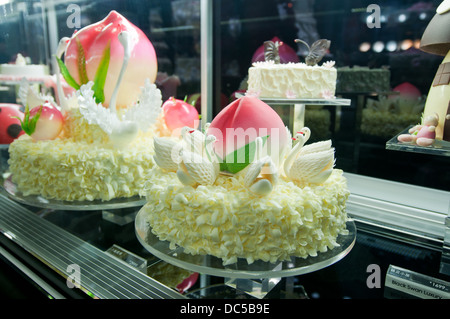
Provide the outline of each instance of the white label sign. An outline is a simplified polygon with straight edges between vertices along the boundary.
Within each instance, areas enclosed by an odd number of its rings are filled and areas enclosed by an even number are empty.
[[[396,266],[390,265],[386,275],[385,286],[409,295],[424,299],[450,299],[450,285],[448,282],[435,278],[424,275],[408,270]]]

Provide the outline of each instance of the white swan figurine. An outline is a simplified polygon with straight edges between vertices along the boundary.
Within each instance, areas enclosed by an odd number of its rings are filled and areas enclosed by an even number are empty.
[[[176,172],[178,169],[178,164],[180,163],[181,159],[180,160],[181,145],[179,145],[179,141],[165,137],[154,137],[153,142],[155,154],[153,157],[155,162],[158,166],[164,170],[171,172]]]
[[[206,142],[207,138],[205,134],[198,130],[186,126],[181,129],[181,134],[182,142],[181,142],[183,150],[203,155],[206,155],[205,150],[206,152]]]
[[[286,177],[292,180],[305,184],[321,184],[326,181],[331,174],[335,163],[334,152],[334,148],[331,147],[331,140],[313,143],[309,145],[304,145],[310,136],[310,129],[306,127],[295,135],[295,140],[297,140],[297,144],[293,147],[286,158],[283,166]]]
[[[257,137],[255,141],[256,146],[255,151],[255,158],[253,162],[248,166],[244,178],[244,186],[248,188],[253,194],[260,196],[265,196],[271,192],[278,179],[278,171],[276,166],[273,162],[270,156],[266,156],[261,159],[262,145],[263,143],[261,137]]]
[[[205,147],[202,149],[193,151],[183,148],[181,155],[181,161],[178,166],[177,175],[180,181],[185,185],[195,186],[199,185],[211,185],[215,182],[220,171],[220,166],[216,158],[213,153],[212,145],[216,140],[215,136],[209,135],[204,139]]]
[[[209,184],[213,182],[217,176],[216,172],[219,168],[219,164],[211,166],[211,163],[216,159],[213,156],[212,145],[215,140],[214,136],[206,136],[199,131],[188,127],[181,128],[181,140],[165,137],[153,137],[155,154],[153,157],[156,164],[164,170],[171,172],[176,172],[180,180],[184,185],[194,185],[198,183],[204,183]],[[211,176],[207,177],[204,176],[209,169],[213,169]]]
[[[126,31],[123,31],[117,36],[124,49],[124,54],[123,63],[108,108],[96,102],[92,88],[94,84],[91,80],[86,84],[82,85],[76,94],[80,112],[89,124],[95,124],[108,134],[112,145],[120,148],[125,147],[136,138],[140,129],[144,131],[157,119],[161,110],[161,93],[154,83],[146,80],[141,94],[139,98],[139,102],[132,106],[120,117],[116,109],[116,100],[123,76],[126,70],[131,53],[133,42],[132,36]]]

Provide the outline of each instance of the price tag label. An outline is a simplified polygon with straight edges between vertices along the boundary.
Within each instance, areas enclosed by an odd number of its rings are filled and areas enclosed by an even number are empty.
[[[142,272],[146,272],[147,266],[147,262],[145,259],[138,256],[132,253],[117,245],[113,245],[113,246],[109,248],[106,252],[112,255],[120,260],[137,269]]]
[[[390,293],[388,297],[408,297],[406,296],[424,299],[450,299],[450,285],[448,282],[435,278],[414,272],[409,270],[392,265],[390,265],[386,274],[385,287],[393,290],[398,293]]]

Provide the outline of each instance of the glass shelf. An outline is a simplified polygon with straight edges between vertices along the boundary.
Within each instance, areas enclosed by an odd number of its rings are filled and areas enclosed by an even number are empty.
[[[19,203],[35,207],[57,210],[76,211],[112,210],[116,210],[120,209],[138,207],[142,206],[146,203],[146,199],[142,197],[136,196],[128,198],[117,198],[106,201],[99,200],[87,201],[66,201],[44,198],[38,195],[31,195],[25,196],[19,191],[18,191],[16,186],[12,181],[10,176],[4,181],[2,191],[6,196]]]
[[[52,76],[48,75],[36,76],[14,75],[0,75],[0,83],[6,84],[9,85],[19,85],[23,82],[22,81],[24,77],[29,82],[41,83],[45,83],[52,80]]]
[[[328,99],[318,98],[303,99],[291,98],[271,98],[259,97],[259,99],[273,108],[280,116],[285,124],[292,133],[301,130],[305,124],[305,118],[306,106],[351,106],[351,99],[337,98]],[[237,97],[242,97],[242,94],[238,94]]]
[[[338,91],[337,90],[336,95],[342,96],[340,95],[355,96],[371,96],[369,97],[383,96],[400,95],[400,92],[396,91]]]
[[[435,155],[444,156],[450,157],[450,143],[445,141],[437,140],[430,146],[426,147],[415,145],[417,144],[399,142],[397,137],[402,134],[409,134],[408,131],[412,126],[410,126],[392,138],[386,143],[386,149],[391,150],[410,152],[427,154],[431,155]]]
[[[351,99],[338,98],[332,99],[300,99],[278,98],[266,98],[260,97],[261,100],[270,105],[290,105],[294,104],[311,105],[328,105],[345,106],[349,106],[351,103]]]
[[[277,98],[259,97],[259,99],[266,103],[270,105],[293,105],[297,104],[308,105],[335,105],[346,106],[351,105],[351,99],[337,98],[330,99],[318,98],[307,98],[309,99],[301,98],[300,99],[294,98]],[[239,98],[244,96],[244,94],[238,93],[235,97]]]
[[[352,220],[347,222],[348,235],[340,235],[336,241],[340,246],[326,252],[320,253],[315,257],[302,258],[292,257],[290,261],[274,263],[259,261],[250,264],[244,259],[238,259],[238,262],[230,265],[223,265],[222,259],[207,255],[193,255],[184,253],[182,246],[172,250],[168,241],[161,241],[152,231],[147,221],[145,212],[142,208],[136,216],[135,227],[137,238],[144,248],[157,257],[171,264],[188,270],[214,276],[229,278],[250,279],[258,279],[288,277],[298,275],[305,274],[319,270],[329,266],[337,262],[346,256],[354,246],[356,238],[356,226]]]

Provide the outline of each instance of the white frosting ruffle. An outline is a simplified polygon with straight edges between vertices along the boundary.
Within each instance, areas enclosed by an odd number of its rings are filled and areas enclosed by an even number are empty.
[[[279,69],[310,69],[325,68],[329,69],[334,67],[335,63],[335,61],[327,61],[325,62],[320,66],[317,64],[313,66],[310,66],[305,63],[301,62],[295,63],[296,62],[278,63],[274,63],[273,59],[268,61],[257,61],[252,63],[252,66],[258,68]]]
[[[345,203],[349,194],[342,171],[334,170],[331,176],[323,185],[315,186],[311,185],[301,188],[292,182],[281,180],[272,193],[264,197],[256,197],[244,189],[242,176],[228,177],[220,175],[212,186],[200,186],[196,188],[181,185],[175,173],[167,173],[156,167],[148,173],[152,176],[141,195],[147,195],[147,203],[143,208],[147,214],[147,218],[152,230],[160,239],[169,241],[173,247],[180,246],[188,253],[195,255],[202,254],[209,254],[222,259],[224,264],[236,263],[237,258],[245,258],[249,264],[257,260],[272,262],[279,260],[287,260],[292,256],[304,257],[313,256],[337,246],[336,239],[339,234],[345,233],[347,217],[345,209]]]
[[[309,66],[303,63],[296,63],[276,64],[268,62],[256,62],[248,69],[248,92],[257,92],[259,96],[264,97],[295,98],[323,98],[325,91],[328,96],[334,96],[336,88],[337,71],[330,63],[320,66]]]

